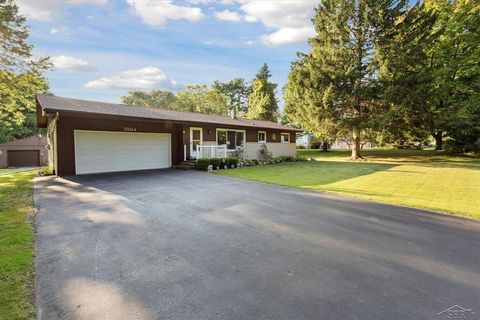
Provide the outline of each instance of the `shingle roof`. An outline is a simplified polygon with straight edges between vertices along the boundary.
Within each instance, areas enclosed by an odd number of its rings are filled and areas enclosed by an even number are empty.
[[[252,127],[273,129],[302,131],[301,130],[286,126],[281,124],[268,121],[258,120],[252,120],[240,118],[233,119],[230,117],[191,112],[185,112],[172,110],[140,107],[121,104],[117,104],[75,99],[55,96],[48,94],[36,94],[37,101],[45,112],[75,112],[129,117],[149,119],[167,120],[180,122],[195,123],[206,123],[220,125],[225,125],[243,127]]]

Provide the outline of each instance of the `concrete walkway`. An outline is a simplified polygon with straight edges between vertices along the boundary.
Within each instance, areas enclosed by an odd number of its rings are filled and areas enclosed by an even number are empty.
[[[296,319],[447,319],[440,312],[455,305],[471,309],[476,315],[467,314],[465,319],[477,319],[480,312],[480,224],[469,220],[433,214],[423,211],[363,201],[195,172],[163,170],[157,171],[76,177],[68,179],[41,177],[35,179],[35,204],[38,209],[37,219],[36,276],[39,319]]]

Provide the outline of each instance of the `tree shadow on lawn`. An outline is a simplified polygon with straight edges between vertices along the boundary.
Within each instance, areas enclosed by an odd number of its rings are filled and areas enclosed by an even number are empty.
[[[325,161],[312,161],[308,162],[286,163],[266,166],[259,166],[251,168],[251,172],[247,171],[250,169],[226,172],[226,175],[230,176],[250,179],[283,185],[301,187],[310,187],[329,184],[372,174],[381,171],[388,170],[399,165],[380,163],[362,163],[340,162],[333,161],[329,162]]]

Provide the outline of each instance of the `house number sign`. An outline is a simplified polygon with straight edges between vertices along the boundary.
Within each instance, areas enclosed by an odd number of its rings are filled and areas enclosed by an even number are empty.
[[[134,127],[123,127],[123,131],[126,132],[136,132],[136,128]]]

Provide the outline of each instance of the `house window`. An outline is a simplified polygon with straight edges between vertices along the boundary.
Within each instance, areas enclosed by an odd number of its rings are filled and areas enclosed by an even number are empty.
[[[290,141],[290,133],[281,133],[281,142],[284,143],[289,143]]]
[[[266,143],[266,132],[264,131],[258,131],[258,142],[261,143]]]
[[[235,130],[217,129],[217,145],[226,145],[228,150],[233,150],[240,147],[244,147],[245,145],[245,131],[243,130]]]
[[[236,131],[235,140],[235,148],[244,147],[244,132],[242,131]]]
[[[227,143],[227,131],[225,130],[217,130],[217,145],[226,145]]]

